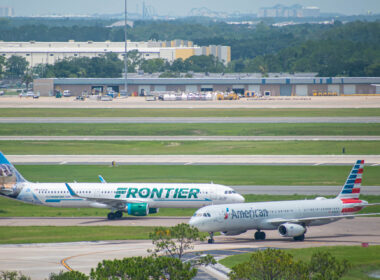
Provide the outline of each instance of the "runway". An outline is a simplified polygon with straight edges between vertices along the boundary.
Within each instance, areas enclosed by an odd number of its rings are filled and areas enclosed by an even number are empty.
[[[104,259],[120,259],[126,257],[147,255],[147,249],[152,248],[151,242],[147,240],[143,241],[130,240],[128,241],[112,241],[36,244],[28,244],[0,245],[0,270],[13,270],[20,271],[32,277],[32,279],[43,279],[48,277],[49,273],[53,272],[57,273],[61,270],[65,270],[62,261],[72,269],[87,273],[101,261]],[[234,254],[245,252],[248,248],[270,247],[281,248],[298,248],[324,246],[347,245],[359,245],[363,242],[367,242],[371,245],[380,245],[380,218],[371,218],[367,217],[351,220],[343,220],[324,226],[309,228],[304,242],[294,242],[289,238],[281,238],[276,231],[267,231],[267,241],[253,241],[254,230],[238,236],[215,236],[216,244],[199,243],[195,247],[195,251],[220,250],[229,250]]]
[[[341,190],[343,186],[293,186],[284,186],[262,185],[252,185],[248,186],[232,186],[238,193],[243,194],[269,195],[291,195],[295,194],[302,195],[337,195]],[[361,186],[361,193],[367,195],[380,195],[380,186]]]
[[[380,141],[380,136],[0,136],[0,141]]]
[[[120,117],[114,118],[103,118],[93,117],[89,118],[75,117],[69,117],[61,118],[53,117],[49,118],[27,117],[2,117],[0,119],[0,123],[94,123],[103,124],[116,123],[129,124],[156,123],[164,124],[175,123],[188,123],[192,124],[201,123],[380,123],[380,117],[201,117],[203,118],[195,117],[188,117],[184,118],[178,117],[149,117],[124,118]]]
[[[8,217],[0,217],[0,226],[158,226],[174,226],[180,223],[187,223],[190,217],[155,217],[151,216],[141,217],[134,217],[128,215],[119,220],[109,220],[105,217]],[[194,208],[194,213],[196,210]]]
[[[0,99],[0,108],[121,108],[125,109],[130,108],[184,108],[188,109],[195,108],[216,108],[220,109],[252,108],[286,108],[345,108],[380,108],[380,96],[333,96],[325,97],[321,96],[317,97],[309,96],[302,97],[298,96],[293,97],[289,96],[273,96],[265,98],[260,98],[248,99],[244,98],[239,100],[209,101],[146,101],[144,97],[122,98],[115,99],[111,102],[105,102],[92,100],[80,101],[75,101],[74,97],[68,98],[62,98],[58,99],[54,97],[46,97],[42,96],[38,99],[26,98],[20,98],[17,96],[2,96]]]
[[[380,155],[5,155],[12,163],[21,165],[26,164],[55,164],[59,165],[68,164],[72,165],[76,164],[95,165],[110,165],[114,160],[117,165],[351,165],[359,159],[364,159],[367,165],[380,165]]]

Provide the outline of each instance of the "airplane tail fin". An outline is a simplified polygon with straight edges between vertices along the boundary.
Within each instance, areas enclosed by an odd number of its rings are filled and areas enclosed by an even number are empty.
[[[362,179],[363,170],[364,164],[364,160],[358,160],[353,167],[341,191],[337,198],[344,199],[358,199],[360,194],[360,190]]]
[[[2,152],[0,150],[0,185],[6,185],[24,182],[28,182],[24,178],[17,170],[6,158]]]

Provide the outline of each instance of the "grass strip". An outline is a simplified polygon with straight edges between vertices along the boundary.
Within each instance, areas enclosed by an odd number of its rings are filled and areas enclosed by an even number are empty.
[[[28,108],[1,108],[2,117],[318,117],[322,116],[327,117],[345,117],[364,116],[368,117],[373,116],[380,116],[380,109],[374,108],[320,109],[307,109],[303,108],[299,109],[241,109],[195,109],[191,108],[177,109],[127,109],[109,108],[111,109],[98,108],[94,109],[90,108]]]
[[[207,183],[212,182],[227,185],[329,185],[334,186],[339,185],[343,185],[352,167],[350,166],[294,166],[296,165],[285,166],[213,165],[122,165],[114,167],[101,165],[19,165],[15,167],[23,174],[23,176],[27,179],[33,182],[98,182],[98,175],[100,174],[109,182],[141,182],[194,183]],[[372,186],[378,185],[380,181],[380,166],[366,166],[364,170],[363,181],[363,185]]]
[[[143,154],[154,155],[251,155],[331,155],[341,154],[344,147],[346,154],[364,155],[369,154],[380,154],[380,145],[378,141],[235,141],[133,141],[0,141],[1,151],[6,154],[24,154],[29,155],[34,154],[43,155],[54,154],[67,155],[78,154],[137,155]]]
[[[105,218],[109,210],[105,209],[89,208],[58,208],[43,206],[28,204],[15,200],[9,199],[4,197],[0,197],[0,217],[92,217],[96,216]],[[257,195],[252,194],[248,195],[244,195],[246,202],[258,202],[269,201],[290,200],[313,199],[317,196],[293,195]],[[179,208],[161,208],[157,214],[149,215],[152,216],[192,216],[197,209]],[[372,206],[364,209],[359,213],[380,213],[380,205]],[[380,196],[375,196],[361,195],[361,199],[367,200],[371,203],[380,203]]]
[[[371,245],[367,248],[363,248],[358,246],[337,246],[321,247],[297,249],[290,249],[286,251],[292,254],[296,260],[301,260],[309,262],[313,253],[320,251],[326,251],[330,253],[339,260],[345,259],[349,261],[353,267],[352,267],[342,279],[345,280],[354,280],[373,279],[368,276],[369,273],[373,271],[379,270],[380,262],[379,254],[380,250],[380,245]],[[251,253],[246,253],[228,257],[219,261],[222,264],[230,268],[240,263],[248,261]]]
[[[17,227],[8,226],[4,227],[0,227],[0,244],[40,243],[66,242],[87,241],[112,240],[132,240],[149,239],[149,233],[152,232],[154,227],[148,227],[108,226],[87,226],[83,227],[79,226],[66,226],[62,227],[46,226],[38,226],[22,227],[24,226]]]
[[[217,123],[213,124],[203,123],[196,124],[186,123],[174,124],[176,123],[162,124],[143,123],[141,124],[122,124],[118,123],[104,124],[91,123],[87,124],[73,123],[5,123],[0,125],[0,135],[5,136],[87,136],[96,135],[100,136],[104,135],[111,136],[160,136],[164,135],[169,136],[231,136],[286,136],[290,135],[295,136],[317,136],[321,135],[332,136],[375,136],[380,135],[380,124],[376,123],[281,123]]]

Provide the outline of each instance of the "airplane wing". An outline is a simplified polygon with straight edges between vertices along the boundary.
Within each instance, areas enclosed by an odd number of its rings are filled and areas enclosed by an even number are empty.
[[[269,219],[268,222],[274,225],[279,225],[285,223],[294,223],[296,224],[305,223],[306,225],[314,221],[323,220],[337,220],[347,218],[353,218],[363,216],[365,216],[380,215],[380,213],[367,213],[365,214],[361,214],[343,215],[335,216],[315,217],[311,217],[295,219],[289,219],[279,218]]]
[[[125,204],[128,203],[146,203],[149,201],[142,199],[123,199],[101,198],[97,198],[80,195],[79,195],[70,187],[68,183],[65,183],[66,186],[71,196],[86,199],[86,200],[95,202],[108,205],[114,208],[125,208]]]

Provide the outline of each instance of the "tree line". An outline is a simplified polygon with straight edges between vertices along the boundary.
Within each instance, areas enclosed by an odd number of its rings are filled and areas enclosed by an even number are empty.
[[[264,23],[260,23],[253,26],[247,25],[231,25],[226,23],[205,21],[201,23],[178,20],[174,21],[137,21],[133,28],[128,27],[128,38],[133,41],[186,39],[191,40],[196,44],[201,45],[221,44],[231,46],[232,62],[225,66],[212,59],[202,57],[198,59],[194,57],[187,61],[176,61],[170,64],[162,60],[144,60],[137,57],[130,65],[133,72],[139,67],[146,72],[170,72],[167,76],[174,73],[190,71],[199,72],[260,72],[264,74],[271,72],[316,72],[320,76],[380,76],[380,21],[370,22],[357,21],[344,24],[337,21],[333,24],[324,25],[316,24],[303,24],[281,27],[274,27]],[[0,38],[5,41],[66,41],[72,39],[79,41],[103,41],[107,40],[116,41],[123,41],[124,35],[122,28],[108,28],[102,25],[47,26],[43,24],[13,25],[0,19]],[[96,77],[92,70],[86,71],[86,75],[81,74],[77,71],[63,74],[54,67],[46,66],[47,73],[59,72],[59,76],[77,76]],[[84,59],[76,60],[72,58],[71,63],[89,64]]]

